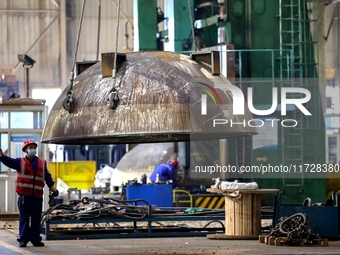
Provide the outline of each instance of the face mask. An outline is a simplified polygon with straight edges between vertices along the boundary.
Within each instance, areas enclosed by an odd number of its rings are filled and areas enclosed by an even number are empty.
[[[31,149],[27,151],[28,156],[33,157],[35,156],[37,152],[36,149]]]

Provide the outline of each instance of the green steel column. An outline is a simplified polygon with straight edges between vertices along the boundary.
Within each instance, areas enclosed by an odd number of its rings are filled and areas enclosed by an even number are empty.
[[[188,1],[184,0],[180,1],[176,0],[168,0],[166,7],[166,13],[165,15],[168,19],[168,35],[169,41],[164,44],[164,50],[167,51],[177,52],[182,51],[195,51],[195,46],[193,42],[193,36],[191,30],[190,11],[189,13]],[[192,16],[194,20],[194,0],[190,0],[190,4]]]
[[[134,51],[151,51],[157,49],[157,42],[156,38],[157,30],[157,14],[156,10],[157,6],[157,0],[134,0]]]

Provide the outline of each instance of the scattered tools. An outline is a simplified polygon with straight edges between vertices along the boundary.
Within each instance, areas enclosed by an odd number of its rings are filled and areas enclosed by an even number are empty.
[[[287,217],[282,217],[271,231],[269,236],[280,237],[285,237],[285,243],[292,245],[298,245],[302,239],[313,240],[319,238],[319,235],[314,233],[308,225],[308,215],[303,213],[297,213]]]
[[[123,201],[111,198],[92,199],[84,196],[81,200],[70,200],[68,205],[62,204],[51,206],[55,194],[50,194],[50,208],[43,213],[41,222],[42,224],[46,221],[53,220],[68,219],[72,220],[77,219],[95,219],[99,218],[103,219],[116,218],[125,218],[135,220],[141,220],[147,217],[156,217],[160,216],[164,217],[192,215],[203,216],[224,215],[224,210],[215,210],[196,208],[155,208],[148,204],[147,201],[141,199],[133,200],[125,200]],[[142,202],[146,205],[136,205]]]

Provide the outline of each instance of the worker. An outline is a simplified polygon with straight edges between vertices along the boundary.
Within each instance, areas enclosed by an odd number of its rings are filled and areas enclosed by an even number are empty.
[[[38,146],[33,139],[27,139],[22,144],[22,151],[27,154],[21,158],[12,158],[4,155],[0,148],[0,160],[4,165],[17,171],[17,178],[16,191],[18,194],[19,222],[19,236],[17,240],[19,243],[19,247],[26,247],[29,241],[35,246],[44,246],[41,235],[41,223],[40,223],[42,212],[44,181],[46,183],[50,190],[56,196],[58,196],[59,192],[54,186],[54,182],[50,173],[47,168],[46,161],[36,156]]]
[[[155,167],[150,177],[150,179],[152,183],[156,183],[163,182],[172,181],[172,184],[175,188],[176,184],[175,175],[175,171],[178,165],[178,164],[177,160],[173,159],[172,159],[165,163],[161,164]]]

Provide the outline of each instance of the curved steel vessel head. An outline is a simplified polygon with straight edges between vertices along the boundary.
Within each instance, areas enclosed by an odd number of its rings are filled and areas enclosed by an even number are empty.
[[[213,115],[217,119],[222,119],[243,122],[253,118],[251,113],[246,111],[244,116],[232,116],[232,96],[229,90],[218,89],[215,85],[229,82],[225,77],[212,75],[208,65],[192,60],[188,56],[170,52],[134,52],[126,54],[126,60],[120,64],[115,79],[111,77],[103,77],[101,63],[96,64],[86,70],[75,78],[73,90],[75,101],[75,106],[71,114],[63,108],[63,101],[68,91],[68,87],[62,93],[51,110],[43,132],[42,143],[69,144],[104,144],[185,141],[200,139],[215,139],[249,135],[256,133],[256,128],[238,124],[231,127],[229,124],[213,126]],[[207,115],[201,115],[201,109],[202,85],[215,88],[223,103],[215,105],[208,100]],[[108,98],[113,85],[119,93],[119,103],[117,108],[113,110],[108,105]]]

